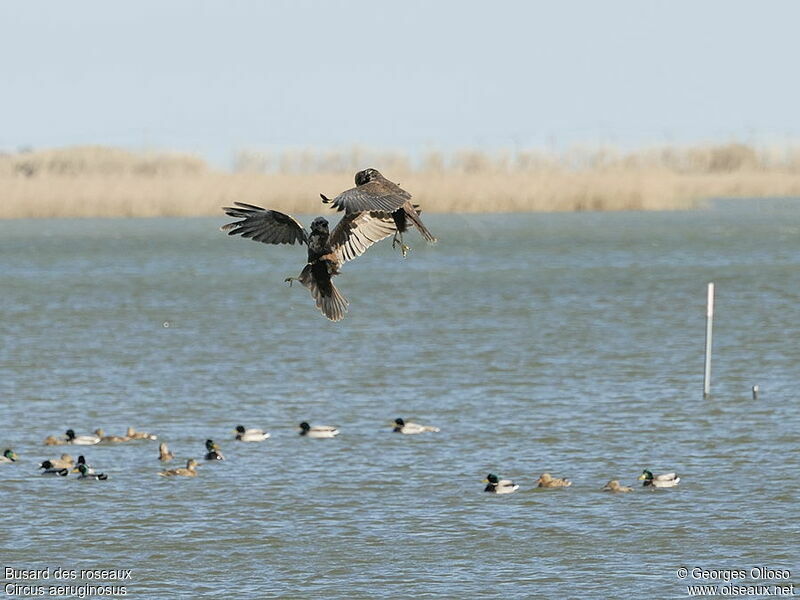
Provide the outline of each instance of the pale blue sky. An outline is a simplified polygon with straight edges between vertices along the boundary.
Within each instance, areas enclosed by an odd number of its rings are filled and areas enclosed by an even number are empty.
[[[791,1],[551,1],[542,2],[392,1],[238,1],[158,0],[69,2],[29,0],[0,4],[0,150],[92,143],[198,152],[218,164],[227,164],[236,149],[255,148],[366,146],[415,152],[429,148],[565,147],[575,143],[611,143],[627,147],[655,143],[729,139],[782,143],[800,138],[800,80],[798,76],[800,3]]]

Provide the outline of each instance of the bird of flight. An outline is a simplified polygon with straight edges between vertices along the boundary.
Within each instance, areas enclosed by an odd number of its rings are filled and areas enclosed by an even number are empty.
[[[388,180],[377,170],[373,168],[369,168],[356,173],[355,178],[356,187],[342,193],[332,200],[321,194],[322,201],[331,205],[338,210],[347,213],[369,210],[374,210],[378,207],[391,213],[397,230],[393,242],[393,247],[399,243],[404,258],[410,248],[403,243],[403,235],[407,230],[410,222],[414,225],[427,242],[436,243],[436,239],[421,221],[419,207],[411,203],[411,195],[396,184]]]
[[[375,243],[391,235],[399,236],[404,256],[407,249],[402,243],[402,232],[406,227],[407,219],[416,225],[427,239],[436,241],[419,220],[418,212],[410,202],[410,195],[395,184],[386,180],[373,168],[355,174],[357,187],[342,193],[330,202],[345,213],[331,232],[326,218],[318,217],[312,221],[310,232],[297,220],[290,215],[248,204],[236,202],[234,207],[226,207],[222,210],[229,216],[240,220],[222,226],[221,230],[231,235],[237,235],[267,244],[305,244],[307,248],[307,263],[297,278],[289,277],[284,281],[298,281],[309,290],[319,310],[330,320],[338,321],[344,318],[349,303],[332,282],[332,277],[338,275],[343,264],[359,256]]]

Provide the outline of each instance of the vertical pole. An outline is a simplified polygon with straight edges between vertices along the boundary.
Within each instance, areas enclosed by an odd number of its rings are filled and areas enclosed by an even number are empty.
[[[710,282],[708,285],[707,308],[706,339],[705,337],[705,357],[704,380],[704,398],[708,398],[710,394],[711,360],[712,338],[713,317],[714,305],[714,283]]]
[[[759,386],[757,385],[753,385],[752,388],[752,394],[753,400],[758,400],[759,394]]]

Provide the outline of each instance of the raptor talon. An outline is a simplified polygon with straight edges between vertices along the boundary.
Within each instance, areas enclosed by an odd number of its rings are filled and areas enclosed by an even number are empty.
[[[288,277],[283,281],[289,283],[289,287],[292,287],[292,282],[298,278],[292,277]]]
[[[405,258],[408,252],[411,248],[405,244],[402,240],[402,236],[395,234],[394,238],[393,236],[392,247],[394,250],[399,244],[403,258]]]

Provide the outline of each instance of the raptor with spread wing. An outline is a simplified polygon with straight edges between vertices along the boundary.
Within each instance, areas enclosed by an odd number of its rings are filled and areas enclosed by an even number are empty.
[[[356,187],[346,190],[333,199],[329,199],[324,195],[320,194],[324,203],[330,204],[339,211],[343,211],[347,214],[359,211],[379,211],[391,215],[395,223],[396,231],[393,246],[399,243],[404,258],[409,248],[403,242],[403,234],[412,222],[427,242],[436,243],[436,239],[421,221],[419,207],[411,203],[411,195],[393,182],[388,180],[376,169],[368,168],[356,173],[355,178]]]
[[[349,303],[332,282],[332,277],[339,274],[342,264],[359,256],[372,245],[397,231],[392,215],[375,211],[347,212],[330,233],[327,219],[320,217],[314,219],[309,233],[299,221],[287,214],[235,201],[235,207],[222,208],[227,215],[241,220],[224,225],[220,229],[230,235],[237,235],[267,244],[306,244],[308,249],[307,263],[298,277],[285,279],[290,282],[296,280],[309,290],[321,312],[330,320],[337,321],[343,319]]]

